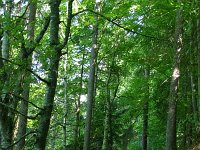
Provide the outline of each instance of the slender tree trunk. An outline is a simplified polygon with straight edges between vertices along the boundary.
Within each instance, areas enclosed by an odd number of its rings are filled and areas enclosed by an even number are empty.
[[[83,63],[85,56],[85,55],[83,52],[82,59],[81,69],[80,76],[81,74],[80,79],[80,85],[79,83],[80,87],[79,85],[80,90],[79,95],[77,102],[76,115],[76,120],[74,132],[74,150],[75,150],[79,149],[79,145],[78,140],[80,132],[80,100],[82,92],[83,80],[84,62]]]
[[[2,57],[6,59],[9,59],[10,47],[9,32],[8,27],[9,29],[9,22],[3,22],[3,28],[4,26],[2,41]],[[5,16],[7,20],[11,20],[12,3],[12,1],[6,0],[5,3],[3,10],[4,10],[4,16]],[[3,60],[4,63],[7,63],[5,62],[7,61]]]
[[[170,89],[169,103],[168,114],[167,122],[166,139],[166,150],[175,150],[177,149],[176,144],[176,105],[179,81],[180,73],[180,55],[182,48],[182,30],[183,26],[182,21],[183,20],[182,15],[182,8],[179,8],[177,11],[176,17],[175,32],[174,39],[175,45],[174,43],[175,54],[174,61],[173,72],[171,80]],[[179,4],[182,2],[179,0]]]
[[[109,67],[107,80],[106,85],[106,93],[105,110],[104,128],[104,136],[103,141],[102,150],[112,150],[113,148],[113,140],[112,123],[112,105],[116,97],[118,89],[119,83],[119,73],[117,72],[113,72],[113,68],[115,67],[115,61],[116,53],[113,53],[113,55],[111,63]],[[112,85],[115,85],[115,82],[117,83],[115,89],[113,89],[114,86]],[[115,76],[118,79],[116,80],[115,80]]]
[[[195,39],[196,43],[195,41],[197,49],[198,63],[198,113],[200,114],[200,42],[199,43],[200,39],[200,32],[199,34],[200,30],[200,19],[197,19],[197,24],[196,28],[197,26],[196,34],[197,32],[196,41]],[[199,117],[198,120],[200,120],[200,115],[198,116]],[[199,10],[198,12],[200,12]]]
[[[192,117],[191,113],[192,114],[193,113],[192,108],[192,102],[190,98],[191,98],[189,94],[190,94],[191,90],[190,83],[190,76],[189,67],[188,65],[186,69],[185,67],[183,71],[182,71],[184,75],[182,79],[181,86],[182,84],[182,99],[185,99],[188,105],[182,107],[184,108],[181,109],[184,109],[185,115],[186,121],[185,119],[184,126],[184,132],[183,132],[184,134],[182,148],[184,148],[185,149],[190,147],[192,143],[192,120],[188,118]],[[187,61],[187,56],[186,59]]]
[[[31,79],[30,78],[31,74],[25,70],[22,71],[23,87],[22,87],[23,89],[22,96],[24,100],[21,100],[20,106],[20,110],[19,110],[21,114],[25,114],[23,115],[19,115],[18,127],[17,131],[17,135],[16,140],[19,141],[16,145],[15,150],[24,149],[25,143],[25,137],[23,137],[26,133],[27,120],[28,108],[28,103],[27,101],[29,100],[30,82]],[[34,40],[34,32],[36,13],[36,3],[32,1],[30,2],[29,11],[29,18],[28,23],[29,21],[28,30],[28,37],[30,42],[33,42]],[[32,59],[32,55],[28,55],[24,54],[23,55],[24,51],[22,51],[22,56],[28,56],[26,57],[22,57],[22,61],[24,62],[25,66],[25,68],[27,68],[31,69]],[[27,116],[24,116],[25,115]]]
[[[110,99],[111,95],[110,94],[110,88],[109,86],[111,78],[111,69],[109,69],[109,73],[106,85],[106,96],[105,111],[104,129],[104,136],[103,141],[102,150],[111,150],[112,148],[113,147],[109,145],[112,143],[109,142],[110,138],[109,136],[110,134],[110,125],[111,121],[110,123],[111,118],[110,114],[111,108],[111,104]]]
[[[50,13],[51,18],[50,27],[50,44],[51,48],[50,69],[48,75],[48,83],[46,87],[46,94],[44,102],[43,110],[41,113],[38,129],[38,132],[36,144],[37,149],[41,150],[45,150],[47,137],[48,134],[51,117],[54,103],[54,100],[57,83],[58,71],[60,58],[62,54],[62,49],[68,42],[69,34],[71,25],[72,15],[72,6],[73,0],[70,0],[68,6],[69,7],[68,14],[66,31],[65,35],[64,44],[60,45],[59,40],[59,25],[60,21],[59,16],[59,6],[61,1],[59,0],[50,0],[50,5],[51,15]]]
[[[87,103],[87,108],[86,119],[84,135],[84,145],[83,150],[89,150],[90,148],[90,137],[91,127],[92,115],[93,107],[94,91],[95,73],[97,62],[97,52],[98,48],[97,44],[98,32],[98,16],[95,16],[96,20],[96,22],[93,27],[92,45],[91,53],[90,68],[89,78],[88,85]],[[99,4],[96,3],[95,6],[95,10],[96,12],[99,8]]]
[[[14,113],[7,107],[6,106],[10,106],[15,109],[15,108],[13,105],[13,100],[9,94],[9,92],[7,86],[9,86],[10,79],[9,74],[8,72],[4,72],[4,76],[2,76],[2,90],[0,102],[4,104],[5,106],[1,105],[0,108],[1,111],[0,116],[0,123],[1,141],[1,148],[4,150],[4,149],[8,150],[12,150],[12,148],[6,148],[12,144],[13,131],[14,125],[13,118],[14,120]],[[9,37],[9,31],[6,29],[9,28],[9,23],[5,22],[4,21],[3,26],[4,28],[1,48],[2,50],[2,58],[7,59],[9,59],[10,44]],[[4,15],[8,20],[12,20],[11,19],[12,1],[6,0],[5,3],[6,3],[4,7]],[[0,67],[6,67],[6,62],[4,59],[1,65],[3,65]]]
[[[198,87],[194,84],[196,84],[195,82],[195,78],[194,73],[195,75],[195,68],[194,70],[195,66],[194,60],[195,56],[194,57],[195,52],[194,54],[195,50],[194,52],[195,49],[194,44],[195,46],[194,38],[195,40],[194,35],[195,29],[194,29],[195,27],[193,22],[192,32],[191,30],[190,48],[190,70],[189,68],[190,76],[190,82],[191,92],[192,106],[193,114],[195,121],[198,121],[199,119],[198,104],[197,100],[199,99],[194,95],[197,95],[196,87]],[[196,59],[195,60],[196,62]]]
[[[147,85],[144,86],[146,87],[145,90],[146,95],[145,98],[143,108],[143,126],[142,141],[142,150],[147,150],[148,144],[148,138],[147,140],[148,136],[148,109],[149,101],[148,103],[149,99],[149,86],[148,82],[149,74],[149,68],[146,68],[145,71],[145,77]]]
[[[64,77],[65,75],[64,80],[64,100],[65,98],[64,109],[63,124],[63,131],[64,135],[63,142],[63,149],[66,150],[67,150],[67,124],[68,108],[68,92],[67,88],[68,90],[67,85],[67,65],[68,55],[67,53],[64,61],[64,73],[65,71],[64,75],[65,73]]]
[[[133,129],[131,124],[128,129],[126,129],[122,137],[122,146],[121,150],[127,150],[128,144],[130,140],[133,135]]]

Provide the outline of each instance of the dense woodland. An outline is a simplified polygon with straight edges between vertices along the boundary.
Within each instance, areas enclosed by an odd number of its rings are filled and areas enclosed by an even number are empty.
[[[194,0],[60,0],[0,0],[0,150],[137,150],[185,150],[200,149],[200,27],[200,0]]]

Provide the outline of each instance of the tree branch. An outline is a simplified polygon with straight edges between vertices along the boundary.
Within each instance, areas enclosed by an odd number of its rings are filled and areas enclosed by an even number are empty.
[[[39,43],[43,37],[47,30],[50,23],[50,16],[48,16],[45,20],[45,22],[43,26],[43,27],[40,32],[35,39],[34,43],[35,43],[33,47],[29,48],[29,51],[27,52],[29,56],[35,49],[37,44],[39,44]]]
[[[73,16],[72,11],[72,5],[74,0],[69,0],[68,7],[68,15],[66,28],[65,33],[65,37],[63,43],[64,44],[59,45],[58,47],[61,51],[68,43],[68,41],[70,33],[71,24]],[[62,53],[61,55],[63,55]]]
[[[10,94],[13,95],[13,96],[18,98],[28,103],[29,103],[38,109],[43,110],[45,109],[39,107],[33,103],[27,100],[20,96],[13,93]]]
[[[105,19],[118,27],[121,28],[130,33],[136,34],[141,36],[154,39],[158,40],[162,40],[161,39],[150,35],[146,35],[135,31],[132,29],[125,27],[124,26],[117,23],[110,18],[104,15],[89,9],[85,9],[81,11],[74,14],[73,13],[73,17],[79,14],[87,11],[95,14]]]
[[[28,116],[22,113],[8,105],[2,102],[0,102],[0,105],[6,107],[12,111],[21,115],[29,119],[34,120],[40,115],[40,112],[38,113],[34,116]]]
[[[37,36],[35,40],[35,43],[38,44],[40,42],[44,35],[46,31],[47,30],[50,23],[50,16],[48,16],[45,20],[45,22],[43,27],[39,34]]]
[[[50,84],[50,82],[45,79],[44,79],[41,77],[36,73],[32,70],[27,68],[24,68],[28,71],[41,81],[47,84]],[[22,66],[24,65],[18,64],[10,60],[6,59],[2,57],[0,57],[0,59],[2,59],[8,62],[18,66],[20,67],[24,67]]]
[[[25,137],[31,134],[38,133],[35,131],[31,131],[25,134],[19,139],[15,142],[7,147],[6,149],[8,149],[12,147],[18,143]]]

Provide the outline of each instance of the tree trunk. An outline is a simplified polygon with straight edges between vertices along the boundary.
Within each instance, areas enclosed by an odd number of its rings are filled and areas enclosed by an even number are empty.
[[[197,95],[197,91],[196,88],[198,87],[195,82],[195,67],[196,69],[194,60],[195,57],[196,58],[195,56],[195,46],[194,46],[196,42],[194,42],[195,36],[194,38],[195,33],[194,35],[196,28],[195,30],[195,26],[193,22],[192,24],[192,26],[193,24],[191,33],[190,46],[190,66],[189,70],[190,74],[190,81],[191,93],[192,107],[194,119],[197,122],[199,119],[198,104],[197,99],[198,101],[198,97],[194,95]],[[195,61],[197,60],[195,59]]]
[[[50,122],[53,108],[54,102],[55,93],[57,84],[58,70],[60,58],[62,54],[62,49],[68,42],[69,34],[71,25],[72,15],[72,6],[73,0],[70,0],[68,6],[69,7],[68,14],[67,24],[64,42],[62,45],[59,42],[59,25],[60,21],[59,16],[59,6],[61,1],[59,0],[51,0],[50,3],[51,15],[50,13],[51,18],[50,27],[50,42],[51,50],[50,65],[50,69],[48,75],[48,82],[46,88],[46,94],[44,102],[43,110],[41,113],[38,129],[38,132],[36,144],[37,149],[41,150],[45,150],[47,137],[49,129]]]
[[[128,129],[126,129],[122,137],[122,146],[121,150],[127,150],[128,144],[133,135],[133,128],[131,124]]]
[[[68,108],[68,92],[67,88],[68,90],[67,83],[67,79],[68,81],[67,76],[67,66],[68,54],[66,54],[66,56],[64,60],[64,75],[65,73],[64,78],[64,101],[65,99],[64,106],[64,111],[63,115],[64,113],[63,120],[63,136],[64,134],[63,141],[63,150],[67,150],[67,124]]]
[[[147,85],[146,83],[145,88],[146,86],[145,91],[146,94],[143,107],[143,126],[142,141],[142,150],[147,150],[148,144],[148,138],[147,140],[148,136],[148,109],[149,101],[148,103],[149,99],[149,83],[148,85],[149,71],[150,71],[149,68],[146,68],[145,71],[145,77]]]
[[[49,128],[52,110],[53,110],[53,106],[55,93],[57,83],[58,71],[59,61],[61,54],[61,50],[57,50],[56,47],[59,43],[58,33],[59,31],[59,9],[60,1],[58,0],[51,0],[50,3],[51,13],[50,32],[50,44],[52,51],[52,56],[50,62],[50,70],[48,74],[49,84],[47,84],[46,91],[46,93],[43,110],[41,113],[38,130],[37,144],[37,148],[40,150],[45,150],[47,136]]]
[[[180,72],[180,55],[182,48],[182,30],[183,26],[182,21],[183,20],[182,15],[182,8],[179,8],[177,11],[176,17],[175,32],[174,39],[175,45],[174,43],[175,54],[174,61],[173,72],[171,80],[170,89],[169,103],[168,114],[167,122],[166,137],[166,150],[175,150],[177,149],[176,144],[176,105],[179,82]],[[180,0],[178,1],[181,6],[181,2]]]
[[[13,120],[14,118],[14,114],[8,107],[10,106],[11,108],[15,107],[13,105],[13,97],[12,99],[9,93],[8,88],[10,80],[10,77],[8,72],[4,72],[4,74],[2,77],[2,90],[0,102],[4,105],[0,105],[0,111],[1,109],[0,118],[0,123],[1,141],[1,148],[3,149],[10,150],[13,148],[6,148],[9,147],[12,143],[13,132],[14,124]],[[10,44],[9,39],[9,31],[7,30],[9,23],[5,22],[3,24],[4,29],[3,33],[1,49],[2,49],[1,54],[2,58],[7,59],[9,59]],[[9,20],[11,20],[12,1],[6,0],[5,3],[6,3],[4,7],[4,13],[5,17]],[[6,67],[6,62],[4,59],[1,65],[3,65],[0,67]]]
[[[81,70],[80,75],[81,75],[80,78],[80,85],[79,83],[80,87],[79,86],[80,90],[79,95],[77,102],[76,111],[76,120],[74,132],[74,150],[75,150],[79,149],[79,145],[78,140],[80,132],[80,100],[82,92],[83,81],[84,65],[84,61],[83,63],[85,56],[84,52],[82,58]]]
[[[110,91],[110,87],[109,87],[111,76],[111,68],[109,71],[109,75],[107,80],[106,89],[106,96],[105,111],[104,129],[104,136],[103,141],[102,150],[111,150],[112,148],[110,141],[110,128],[111,124],[110,123],[111,117],[110,112],[111,114],[111,107],[110,96],[111,98]]]
[[[86,118],[84,134],[84,145],[83,150],[89,150],[90,146],[90,139],[91,125],[92,117],[93,107],[94,91],[95,73],[97,62],[97,52],[98,48],[97,44],[98,32],[98,16],[95,16],[96,20],[96,22],[93,27],[92,45],[91,53],[90,68],[89,78],[88,85],[87,102],[87,109]],[[95,6],[95,10],[96,12],[99,8],[99,4],[96,3]]]
[[[199,43],[200,39],[200,32],[199,34],[200,30],[200,19],[197,19],[197,27],[196,34],[197,32],[196,40],[195,41],[197,42],[195,42],[197,46],[196,45],[197,49],[198,63],[198,113],[200,114],[200,42]],[[198,116],[199,117],[198,120],[200,120],[200,115]],[[198,12],[200,12],[199,10]]]
[[[23,149],[24,149],[25,143],[25,137],[23,137],[26,133],[27,123],[27,119],[28,109],[28,105],[30,86],[30,78],[31,74],[25,70],[23,70],[22,73],[23,85],[22,85],[23,90],[22,95],[23,99],[22,99],[20,104],[20,108],[19,112],[24,115],[19,115],[19,117],[17,133],[16,141],[20,141],[16,144],[15,148],[16,150]],[[35,25],[36,11],[36,7],[37,7],[35,2],[31,1],[30,3],[29,10],[29,17],[28,24],[29,22],[28,29],[28,37],[31,43],[32,42],[34,41],[34,34],[35,28],[34,30]],[[26,57],[22,57],[22,60],[24,63],[25,68],[27,68],[31,70],[32,59],[32,55],[25,55],[23,50],[21,56],[28,56]],[[26,116],[24,116],[25,114]]]
[[[104,127],[104,136],[103,141],[102,150],[112,150],[113,148],[113,139],[112,122],[112,105],[116,97],[119,85],[119,73],[116,71],[114,71],[115,65],[116,52],[114,52],[113,55],[111,62],[111,63],[108,67],[108,74],[107,81],[105,86],[106,90],[105,110]],[[114,89],[114,87],[115,83],[116,85]]]

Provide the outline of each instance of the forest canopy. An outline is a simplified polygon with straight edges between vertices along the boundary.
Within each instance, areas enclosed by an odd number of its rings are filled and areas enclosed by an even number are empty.
[[[200,149],[200,29],[200,0],[194,0],[64,0],[0,0],[0,150],[101,150],[183,150]]]

